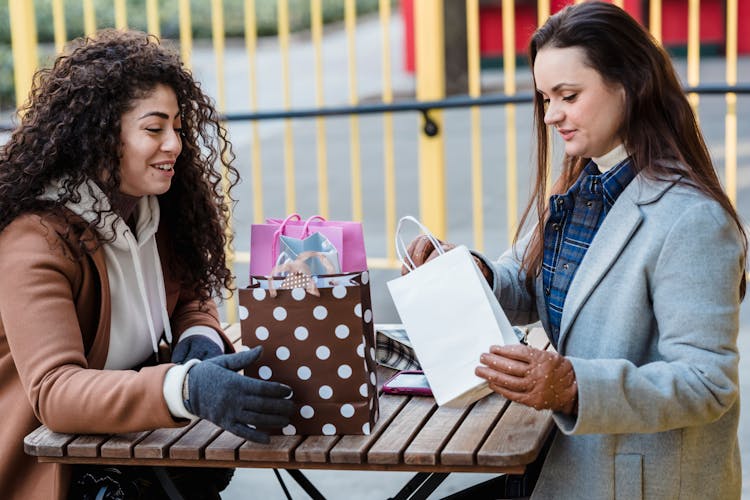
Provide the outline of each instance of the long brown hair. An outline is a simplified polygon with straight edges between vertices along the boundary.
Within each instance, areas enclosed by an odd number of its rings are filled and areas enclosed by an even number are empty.
[[[720,204],[734,220],[743,238],[743,247],[747,252],[747,238],[738,215],[721,186],[693,111],[683,91],[669,56],[642,26],[621,8],[609,3],[593,1],[569,6],[552,16],[533,34],[529,48],[530,65],[532,69],[538,52],[545,47],[565,48],[578,46],[585,55],[585,64],[598,72],[606,84],[620,84],[626,93],[625,113],[620,133],[627,151],[632,152],[632,164],[636,171],[655,179],[665,179],[679,173],[685,183],[693,186]],[[547,193],[548,129],[544,121],[544,102],[540,92],[534,96],[534,117],[537,140],[537,169],[533,192],[515,236],[514,243],[519,239],[525,223],[533,212],[537,216],[537,224],[530,242],[522,258],[522,268],[529,291],[533,293],[533,284],[541,269],[543,254],[543,231],[548,212],[548,195],[563,193],[573,185],[588,160],[588,158],[564,156],[561,175],[552,186],[552,193]],[[745,278],[743,273],[739,294],[744,298]]]
[[[159,197],[162,226],[168,230],[171,249],[168,269],[204,302],[230,288],[234,276],[227,267],[224,248],[230,235],[226,233],[231,199],[224,195],[220,165],[228,172],[228,186],[237,184],[238,173],[231,164],[233,157],[227,135],[212,101],[201,89],[175,51],[160,43],[158,39],[141,32],[106,29],[91,37],[73,41],[66,52],[57,58],[52,67],[37,71],[28,101],[22,109],[20,121],[7,144],[0,151],[0,232],[21,214],[35,212],[59,214],[66,202],[80,202],[79,188],[94,179],[111,201],[118,198],[120,180],[119,169],[121,118],[137,99],[145,97],[160,84],[167,85],[175,92],[180,109],[183,147],[174,167],[176,172],[169,190]],[[42,192],[54,182],[60,183],[57,200],[52,202],[41,199]],[[81,256],[92,251],[103,242],[81,241]],[[68,233],[84,234],[67,215]],[[100,213],[87,227],[95,228],[105,214]]]

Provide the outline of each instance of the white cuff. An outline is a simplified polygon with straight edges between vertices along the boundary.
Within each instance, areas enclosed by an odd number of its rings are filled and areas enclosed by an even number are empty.
[[[183,332],[180,336],[178,343],[191,336],[198,335],[202,335],[212,340],[221,348],[222,352],[224,352],[224,344],[223,340],[219,334],[216,330],[211,327],[200,325],[190,327]]]
[[[184,381],[188,370],[201,361],[196,359],[192,359],[183,364],[177,364],[168,370],[165,377],[163,387],[163,395],[171,414],[175,417],[179,418],[196,419],[198,417],[189,412],[185,406],[182,399]]]

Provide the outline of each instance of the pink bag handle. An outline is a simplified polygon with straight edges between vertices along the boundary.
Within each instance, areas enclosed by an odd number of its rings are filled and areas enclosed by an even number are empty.
[[[313,215],[306,220],[304,226],[303,225],[302,237],[304,238],[308,236],[309,236],[309,224],[315,220],[319,220],[323,222],[327,221],[326,220],[324,216],[318,215]]]
[[[272,243],[272,250],[271,248],[272,256],[272,260],[276,258],[278,249],[278,243],[280,235],[282,235],[286,226],[291,220],[301,221],[302,219],[298,213],[294,213],[287,216],[281,223],[278,229],[274,233]]]

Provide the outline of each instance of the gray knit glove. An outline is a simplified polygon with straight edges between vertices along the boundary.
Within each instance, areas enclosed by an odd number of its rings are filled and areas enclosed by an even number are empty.
[[[294,409],[294,403],[289,398],[292,392],[290,387],[279,383],[255,379],[236,373],[252,364],[261,355],[262,347],[256,347],[252,349],[232,354],[227,354],[208,359],[196,364],[188,371],[185,381],[187,398],[184,402],[186,409],[191,413],[209,421],[236,435],[252,441],[264,443],[270,442],[268,434],[254,428],[281,428],[289,423],[289,418]]]
[[[180,364],[191,359],[196,359],[203,360],[218,356],[224,353],[223,349],[215,342],[204,335],[192,335],[178,342],[173,351],[171,357],[171,362]]]

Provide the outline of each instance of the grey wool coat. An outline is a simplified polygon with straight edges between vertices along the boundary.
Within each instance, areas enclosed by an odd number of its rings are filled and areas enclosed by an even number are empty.
[[[739,415],[738,362],[739,286],[744,258],[740,234],[734,222],[718,203],[680,182],[653,181],[638,175],[624,190],[601,225],[572,282],[564,305],[558,351],[572,361],[578,384],[579,396],[577,416],[553,415],[558,429],[532,498],[578,499],[740,499],[741,471],[737,432]],[[494,263],[496,294],[512,324],[526,324],[539,320],[548,329],[541,278],[537,279],[536,298],[527,292],[518,274],[519,258],[529,239],[528,235]]]

